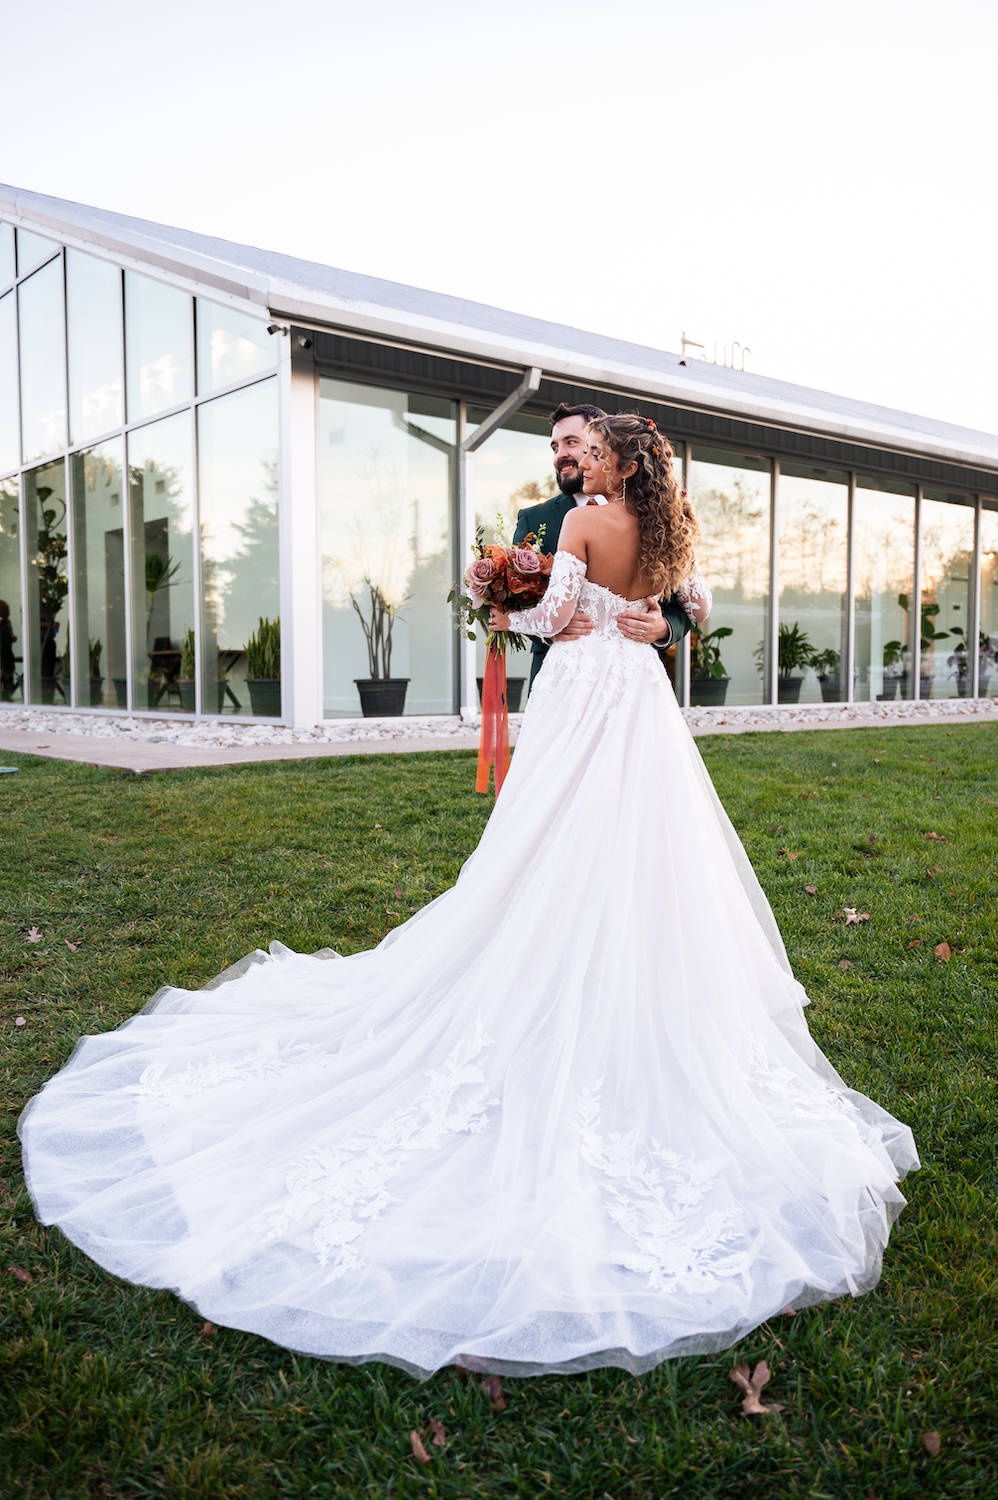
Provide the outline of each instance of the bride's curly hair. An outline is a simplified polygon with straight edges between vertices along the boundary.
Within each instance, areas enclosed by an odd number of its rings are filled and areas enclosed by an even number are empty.
[[[617,454],[620,467],[635,462],[637,471],[626,480],[625,503],[628,511],[636,517],[639,530],[639,567],[652,580],[652,591],[657,594],[676,593],[689,579],[695,568],[701,530],[695,514],[672,470],[673,449],[667,438],[658,432],[654,422],[634,413],[601,417],[590,423],[588,429]]]

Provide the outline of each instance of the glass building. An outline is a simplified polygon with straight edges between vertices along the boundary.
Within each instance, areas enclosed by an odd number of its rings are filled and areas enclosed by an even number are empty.
[[[678,469],[700,515],[714,612],[699,635],[720,631],[721,681],[701,676],[698,634],[685,640],[670,668],[683,704],[884,701],[998,694],[998,438],[439,295],[0,186],[0,700],[69,710],[313,723],[366,713],[449,714],[475,711],[484,644],[461,639],[445,597],[476,532],[554,493],[546,414],[562,400],[648,414],[673,441]],[[510,676],[528,676],[527,655],[510,660]]]

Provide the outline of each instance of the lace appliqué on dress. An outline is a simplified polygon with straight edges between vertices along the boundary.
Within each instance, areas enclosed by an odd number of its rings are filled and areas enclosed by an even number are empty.
[[[675,596],[682,604],[687,614],[694,625],[699,623],[696,618],[696,605],[707,600],[707,616],[712,610],[712,592],[706,583],[699,565],[697,565],[687,582],[677,590]]]
[[[717,1278],[740,1275],[748,1266],[748,1251],[731,1251],[731,1244],[745,1240],[731,1213],[720,1211],[696,1214],[728,1160],[718,1156],[698,1162],[660,1147],[653,1138],[650,1156],[643,1153],[637,1142],[637,1132],[611,1135],[608,1144],[599,1136],[601,1079],[579,1097],[577,1128],[582,1138],[581,1151],[584,1160],[601,1171],[608,1180],[601,1185],[610,1198],[608,1215],[634,1243],[637,1252],[616,1259],[625,1269],[648,1276],[648,1290],[672,1293],[679,1291],[707,1293],[716,1286]],[[694,1227],[688,1222],[696,1216],[700,1220]]]
[[[568,623],[574,613],[579,593],[586,575],[586,563],[572,553],[557,551],[546,592],[538,605],[528,610],[510,612],[510,627],[513,631],[547,638],[558,634]]]
[[[476,1059],[493,1043],[479,1022],[474,1035],[455,1046],[440,1069],[429,1074],[429,1084],[414,1102],[393,1113],[378,1126],[361,1129],[332,1147],[316,1147],[293,1164],[286,1183],[289,1195],[282,1210],[264,1225],[268,1241],[281,1238],[292,1225],[317,1209],[319,1217],[312,1231],[312,1249],[321,1267],[332,1266],[324,1285],[366,1265],[352,1244],[393,1200],[386,1187],[415,1151],[438,1151],[449,1134],[478,1133],[488,1124],[487,1108],[499,1104],[497,1098],[484,1102],[480,1091],[458,1103],[453,1102],[459,1089],[484,1082],[484,1074]]]
[[[272,1041],[263,1041],[256,1050],[228,1063],[220,1063],[215,1056],[209,1055],[205,1063],[193,1064],[165,1079],[166,1064],[152,1064],[143,1071],[137,1084],[127,1085],[124,1092],[174,1102],[192,1097],[209,1089],[233,1082],[257,1081],[276,1076],[301,1064],[300,1054],[314,1050],[308,1044],[302,1043],[277,1044]]]
[[[751,1061],[750,1082],[776,1096],[778,1101],[773,1118],[785,1123],[797,1118],[826,1119],[833,1115],[844,1115],[859,1123],[860,1118],[855,1107],[847,1097],[816,1075],[810,1081],[813,1087],[807,1088],[799,1076],[785,1066],[771,1063],[761,1042],[755,1037],[749,1040]]]

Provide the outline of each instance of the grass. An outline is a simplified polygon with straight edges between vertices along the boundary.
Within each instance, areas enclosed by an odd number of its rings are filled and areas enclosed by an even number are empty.
[[[995,992],[998,973],[996,728],[974,726],[721,736],[699,743],[775,908],[796,970],[811,994],[810,1026],[845,1078],[912,1124],[923,1156],[875,1293],[773,1321],[724,1355],[670,1362],[639,1380],[614,1371],[504,1383],[508,1409],[494,1413],[480,1384],[444,1370],[425,1386],[384,1365],[354,1369],[294,1356],[255,1337],[219,1328],[210,1336],[192,1310],[171,1296],[112,1281],[61,1237],[34,1224],[13,1127],[24,1102],[66,1058],[79,1034],[117,1025],[165,981],[194,987],[274,935],[297,949],[366,947],[450,882],[477,839],[490,803],[472,793],[473,758],[465,754],[346,758],[139,777],[6,754],[21,770],[0,780],[5,857],[0,879],[0,1082],[3,1110],[0,1212],[0,1493],[22,1500],[163,1496],[253,1500],[287,1497],[675,1497],[998,1497]],[[784,1417],[742,1419],[729,1369],[764,1358],[777,1370],[766,1393],[787,1406]],[[412,1456],[408,1434],[434,1417],[446,1424],[447,1444],[425,1469]],[[846,905],[871,917],[849,927],[831,920]],[[931,1458],[921,1438],[939,1432],[940,1455]]]

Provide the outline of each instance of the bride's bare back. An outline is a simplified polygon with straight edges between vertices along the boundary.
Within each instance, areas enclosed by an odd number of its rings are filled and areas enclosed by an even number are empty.
[[[600,506],[583,506],[566,516],[562,524],[558,544],[559,550],[570,552],[586,562],[588,579],[633,602],[653,594],[652,581],[639,567],[639,531],[637,519],[619,501]]]

